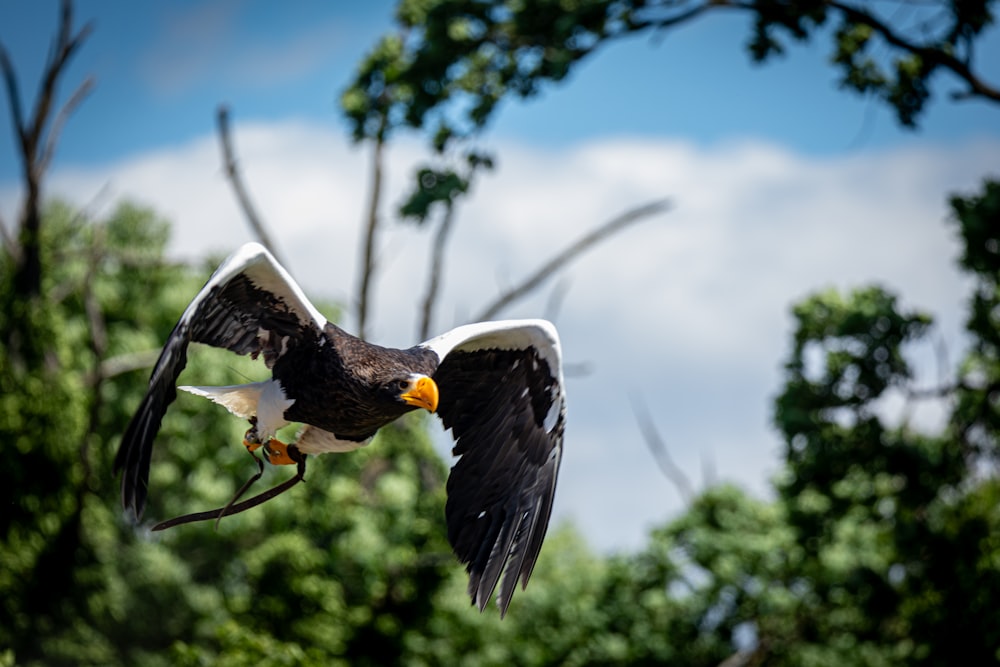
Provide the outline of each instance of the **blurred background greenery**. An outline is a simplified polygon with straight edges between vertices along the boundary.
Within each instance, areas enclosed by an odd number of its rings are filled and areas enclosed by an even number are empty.
[[[255,510],[228,519],[153,534],[124,520],[110,466],[122,431],[144,392],[149,365],[183,309],[220,259],[208,256],[200,267],[175,263],[164,256],[170,225],[153,211],[125,203],[104,219],[87,219],[57,200],[41,206],[37,236],[25,231],[0,254],[0,531],[0,665],[385,665],[603,665],[616,664],[739,665],[903,665],[996,664],[1000,658],[1000,481],[996,475],[1000,393],[1000,184],[985,180],[979,193],[953,197],[948,221],[964,245],[960,263],[968,278],[968,353],[957,374],[933,388],[912,389],[906,347],[926,337],[931,315],[900,308],[897,296],[877,286],[815,293],[793,306],[795,327],[772,417],[786,447],[773,501],[762,500],[723,484],[700,492],[681,516],[663,522],[634,553],[596,553],[570,525],[551,530],[528,590],[519,594],[503,623],[492,607],[480,616],[468,603],[465,574],[449,552],[443,520],[445,465],[432,446],[422,416],[414,415],[382,430],[374,444],[355,453],[312,459],[305,485]],[[244,425],[196,397],[180,396],[163,422],[152,470],[149,514],[161,518],[222,505],[253,468],[239,443]],[[383,142],[388,120],[413,122],[432,102],[406,83],[407,71],[389,38],[361,67],[363,81],[345,97],[348,115],[357,115],[357,138]],[[224,352],[194,349],[185,377],[198,384],[234,384],[261,377],[262,367]],[[943,432],[931,436],[885,416],[878,403],[893,389],[915,402],[943,399],[949,415]],[[572,66],[574,46],[537,70],[498,80],[471,121],[492,112],[494,101]],[[884,96],[906,123],[918,110],[916,68]],[[433,20],[490,3],[431,3],[424,13],[400,13],[435,34]],[[761,19],[793,24],[776,6],[806,19],[828,3],[761,3]],[[37,289],[25,278],[26,252],[38,252]],[[438,148],[460,133],[440,127],[431,137]],[[443,200],[426,191],[414,206],[431,207]],[[264,481],[274,485],[287,470],[269,471]],[[461,54],[435,51],[432,65]],[[452,84],[444,82],[429,89],[444,97]],[[396,88],[369,85],[395,76]],[[338,308],[326,303],[320,309],[336,320]],[[445,202],[466,192],[448,187]],[[481,79],[457,83],[485,90]],[[577,3],[590,13],[603,3]]]

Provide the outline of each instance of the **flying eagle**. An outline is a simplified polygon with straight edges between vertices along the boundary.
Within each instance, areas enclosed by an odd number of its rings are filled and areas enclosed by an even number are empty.
[[[271,464],[298,464],[301,479],[307,454],[350,451],[368,444],[379,428],[417,408],[437,413],[455,438],[453,453],[459,457],[448,478],[446,513],[448,539],[470,576],[469,595],[482,612],[503,574],[496,602],[505,615],[516,583],[527,584],[547,530],[561,457],[565,418],[565,404],[559,339],[553,324],[543,320],[483,322],[461,326],[406,350],[381,347],[355,337],[323,318],[287,272],[263,246],[249,242],[224,261],[186,309],[170,335],[151,374],[148,390],[124,435],[115,460],[115,473],[122,471],[122,505],[139,520],[145,507],[152,445],[167,407],[176,397],[176,381],[186,363],[187,345],[193,341],[262,359],[273,375],[265,381],[226,387],[179,387],[214,401],[251,424],[243,442],[251,452],[260,449]],[[276,430],[292,422],[303,424],[293,444],[275,440]],[[196,518],[215,518],[234,511],[234,507],[199,514]]]

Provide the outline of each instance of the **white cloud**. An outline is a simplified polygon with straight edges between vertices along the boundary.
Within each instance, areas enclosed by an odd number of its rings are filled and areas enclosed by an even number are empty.
[[[966,145],[859,154],[848,158],[811,159],[768,144],[745,142],[702,149],[682,141],[611,138],[556,152],[515,145],[498,147],[499,170],[477,182],[475,196],[459,208],[437,329],[445,328],[480,310],[502,285],[515,282],[575,236],[640,203],[670,196],[674,210],[624,232],[572,266],[566,274],[570,287],[557,318],[569,362],[590,363],[593,373],[569,380],[570,423],[556,516],[574,518],[598,547],[627,548],[641,544],[645,529],[680,510],[679,495],[657,471],[631,415],[628,392],[639,392],[653,415],[674,458],[698,486],[706,458],[718,479],[738,481],[758,493],[767,493],[767,476],[776,470],[781,444],[768,423],[790,334],[789,304],[812,290],[828,286],[847,287],[877,281],[903,295],[903,303],[941,316],[939,331],[957,361],[965,289],[953,262],[958,248],[954,232],[945,224],[947,192],[974,189],[995,163],[1000,146],[994,139]],[[325,126],[288,122],[237,127],[236,142],[250,189],[292,269],[309,293],[348,302],[353,298],[359,231],[368,192],[369,155]],[[65,168],[53,174],[50,191],[85,203],[107,182],[115,195],[143,200],[176,223],[172,253],[188,258],[231,249],[250,236],[222,174],[214,136],[100,168]],[[423,292],[429,234],[394,224],[382,238],[374,333],[380,344],[408,345],[414,342],[417,303]],[[401,141],[388,156],[387,202],[396,203],[422,147]],[[536,316],[544,310],[547,295],[543,292],[505,315]],[[11,211],[14,190],[0,187],[0,211]],[[925,369],[934,379],[933,361]]]

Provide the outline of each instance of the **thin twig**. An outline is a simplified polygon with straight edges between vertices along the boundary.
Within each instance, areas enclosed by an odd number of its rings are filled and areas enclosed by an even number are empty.
[[[547,262],[520,284],[504,293],[482,312],[477,321],[484,321],[492,319],[500,312],[518,300],[522,299],[536,289],[550,277],[595,245],[639,221],[668,209],[670,205],[669,200],[659,200],[633,209],[613,219],[582,237]]]
[[[418,340],[426,340],[430,334],[433,318],[434,306],[438,297],[443,270],[445,250],[448,236],[453,226],[454,216],[454,202],[448,201],[445,205],[444,214],[434,239],[430,264],[430,270],[427,289],[423,303]]]
[[[225,170],[235,195],[247,221],[260,243],[267,248],[279,263],[283,263],[280,254],[266,229],[265,225],[254,206],[246,189],[235,158],[230,135],[229,110],[225,105],[220,105],[217,110],[217,125]]]
[[[964,60],[951,51],[947,43],[941,46],[920,44],[894,31],[890,25],[863,8],[850,5],[838,0],[827,0],[826,6],[840,13],[848,20],[869,27],[877,33],[889,44],[901,50],[920,57],[925,63],[946,68],[968,85],[968,90],[952,92],[950,97],[955,101],[977,98],[983,98],[1000,103],[1000,88],[985,81],[972,68],[970,39],[970,52]],[[760,13],[759,3],[751,1],[729,0],[710,0],[680,13],[663,18],[653,18],[646,20],[631,20],[627,28],[633,32],[647,28],[665,30],[687,22],[707,12],[722,9],[742,10],[753,13]]]
[[[886,24],[865,10],[835,0],[831,0],[826,3],[854,22],[871,27],[889,44],[920,57],[923,61],[949,70],[969,85],[969,90],[957,97],[953,95],[953,99],[966,99],[972,97],[981,97],[1000,103],[1000,89],[987,83],[974,73],[969,65],[941,47],[920,45],[908,40],[895,32]]]
[[[672,482],[686,504],[690,504],[695,495],[692,484],[685,474],[674,462],[670,456],[665,444],[650,416],[644,404],[637,396],[633,396],[631,403],[636,420],[646,442],[658,465],[668,480]]]
[[[62,129],[69,117],[90,93],[96,84],[94,77],[87,77],[73,93],[57,114],[47,135],[44,148],[38,162],[37,169],[43,174],[49,166]]]
[[[19,87],[12,63],[5,48],[0,43],[0,66],[2,70],[7,90],[8,102],[15,132],[23,148],[25,142],[23,111]]]
[[[72,3],[68,0],[63,0],[58,36],[52,46],[41,85],[37,94],[30,128],[24,125],[23,149],[30,153],[33,167],[39,170],[34,174],[39,180],[42,174],[42,162],[37,152],[50,114],[51,107],[55,99],[56,86],[59,78],[66,68],[71,57],[89,35],[92,30],[92,23],[85,24],[76,35],[71,38],[72,26]]]
[[[698,5],[678,14],[664,18],[656,18],[645,21],[633,21],[630,27],[633,30],[642,29],[648,27],[655,29],[664,30],[689,21],[711,10],[729,8],[737,6],[732,3],[725,0],[712,0]]]

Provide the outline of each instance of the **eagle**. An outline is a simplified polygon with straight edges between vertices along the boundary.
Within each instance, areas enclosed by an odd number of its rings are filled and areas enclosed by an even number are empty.
[[[471,600],[482,612],[495,591],[501,616],[505,615],[518,579],[526,587],[549,524],[562,453],[566,411],[559,336],[551,322],[536,319],[483,322],[463,325],[408,349],[384,348],[351,335],[327,319],[313,306],[289,274],[263,245],[248,242],[225,260],[190,303],[171,332],[153,369],[145,395],[124,434],[115,461],[115,475],[120,473],[123,508],[138,522],[146,504],[152,447],[163,417],[178,388],[212,400],[250,423],[243,444],[252,452],[260,451],[272,465],[298,464],[301,480],[307,455],[350,451],[368,444],[379,429],[408,412],[421,409],[437,414],[454,438],[453,454],[458,457],[447,478],[446,533],[457,558],[467,567]],[[175,386],[192,341],[261,359],[271,372],[270,379],[233,386]],[[275,433],[290,422],[302,424],[293,443],[277,441]],[[236,512],[231,506],[181,519],[217,518]]]

